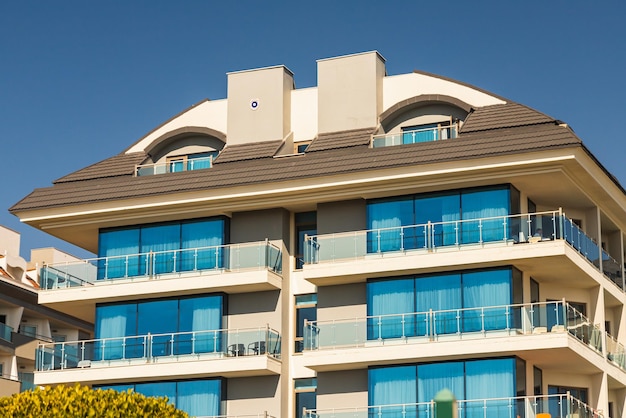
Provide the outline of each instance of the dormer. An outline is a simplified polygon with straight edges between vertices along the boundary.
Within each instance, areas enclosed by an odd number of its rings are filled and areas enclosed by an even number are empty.
[[[372,143],[372,148],[401,145],[451,139],[456,138],[463,122],[471,110],[471,106],[458,99],[449,96],[425,94],[412,97],[396,104],[388,109],[380,115],[379,133],[373,136]]]
[[[135,175],[141,176],[207,169],[212,167],[214,160],[225,145],[224,139],[219,133],[210,131],[206,128],[188,128],[183,132],[173,132],[153,142],[146,151],[149,156],[148,160],[136,166]]]

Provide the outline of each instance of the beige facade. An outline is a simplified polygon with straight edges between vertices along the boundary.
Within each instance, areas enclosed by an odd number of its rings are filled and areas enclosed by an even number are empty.
[[[626,223],[626,192],[598,162],[571,129],[554,118],[464,83],[420,72],[386,75],[384,59],[376,52],[318,60],[318,86],[295,90],[292,74],[284,65],[228,74],[228,98],[197,104],[142,138],[119,155],[55,181],[52,187],[36,190],[10,209],[24,222],[95,253],[102,258],[74,264],[47,260],[38,303],[79,317],[105,330],[96,313],[100,308],[122,304],[179,300],[207,295],[222,295],[221,329],[167,330],[166,354],[154,351],[155,331],[140,335],[95,335],[96,341],[76,340],[64,345],[40,345],[40,351],[102,346],[103,340],[140,338],[144,353],[133,357],[109,358],[102,352],[37,370],[34,383],[50,385],[81,381],[94,386],[137,385],[153,382],[221,381],[220,406],[212,415],[292,417],[315,417],[392,415],[394,402],[411,415],[424,395],[419,388],[405,398],[386,397],[376,389],[376,370],[414,366],[421,387],[420,367],[508,359],[515,364],[507,394],[466,399],[465,390],[455,394],[468,408],[480,401],[493,417],[494,397],[506,399],[516,416],[585,416],[626,417],[626,298],[624,278]],[[494,271],[510,274],[507,291],[492,299],[485,287],[480,293],[486,302],[466,302],[453,308],[432,297],[409,311],[391,290],[385,303],[374,301],[375,283],[425,279]],[[219,242],[181,241],[180,247],[97,248],[106,232],[161,228],[208,220],[224,220]],[[209,166],[174,165],[161,172],[143,176],[136,168],[175,155],[193,156],[219,150]],[[173,342],[189,334],[195,340],[210,332],[215,337],[212,352],[177,349]],[[474,194],[480,198],[452,211],[448,202]],[[492,190],[507,196],[497,209],[488,205]],[[294,145],[310,142],[307,148],[294,153]],[[392,208],[399,202],[410,202],[400,210]],[[476,393],[491,393],[487,384]],[[207,265],[206,252],[215,258]]]

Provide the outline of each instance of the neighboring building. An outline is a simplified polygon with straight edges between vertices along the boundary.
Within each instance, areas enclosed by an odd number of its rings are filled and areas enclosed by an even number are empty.
[[[310,417],[371,416],[432,416],[430,399],[447,386],[460,401],[461,416],[516,417],[537,415],[626,417],[626,321],[624,271],[626,220],[626,192],[565,123],[512,101],[457,81],[421,72],[388,76],[383,59],[376,51],[318,61],[318,86],[295,90],[292,74],[284,65],[228,74],[228,98],[199,103],[159,126],[118,155],[56,180],[52,187],[36,190],[9,209],[24,222],[99,255],[79,263],[51,263],[42,270],[40,304],[95,323],[95,340],[42,345],[35,384],[50,385],[79,381],[96,387],[131,388],[150,395],[164,395],[193,415],[300,417],[303,411]]]
[[[36,351],[38,343],[51,343],[57,341],[87,339],[93,330],[93,325],[38,304],[38,292],[37,269],[30,268],[25,260],[19,256],[20,244],[20,234],[0,225],[0,392],[0,396],[8,396],[33,387],[33,373],[36,367]],[[53,254],[64,254],[52,249],[33,250],[33,254],[46,252],[49,256],[37,259],[44,262],[53,260]],[[73,258],[65,255],[68,260]]]

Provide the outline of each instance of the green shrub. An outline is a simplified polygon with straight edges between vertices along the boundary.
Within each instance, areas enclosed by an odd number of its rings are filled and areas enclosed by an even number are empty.
[[[77,384],[73,386],[57,386],[31,390],[8,397],[0,398],[0,416],[10,418],[71,418],[76,417],[119,418],[142,418],[146,417],[163,418],[189,418],[186,413],[167,403],[167,397],[160,398],[148,397],[132,391],[118,392],[111,389],[105,390],[93,389]]]

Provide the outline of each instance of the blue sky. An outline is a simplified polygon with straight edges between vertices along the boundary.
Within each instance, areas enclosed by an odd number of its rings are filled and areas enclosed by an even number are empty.
[[[231,1],[25,1],[0,1],[0,141],[3,157],[0,202],[0,224],[22,233],[22,253],[27,259],[31,248],[53,246],[84,257],[88,254],[19,222],[7,209],[35,188],[49,186],[54,179],[118,153],[165,120],[204,98],[217,99],[226,97],[226,72],[285,63],[295,74],[296,88],[316,85],[316,59],[377,49],[387,59],[387,73],[396,75],[418,69],[461,80],[529,106],[569,123],[602,164],[626,186],[626,121],[626,1],[431,1]]]

